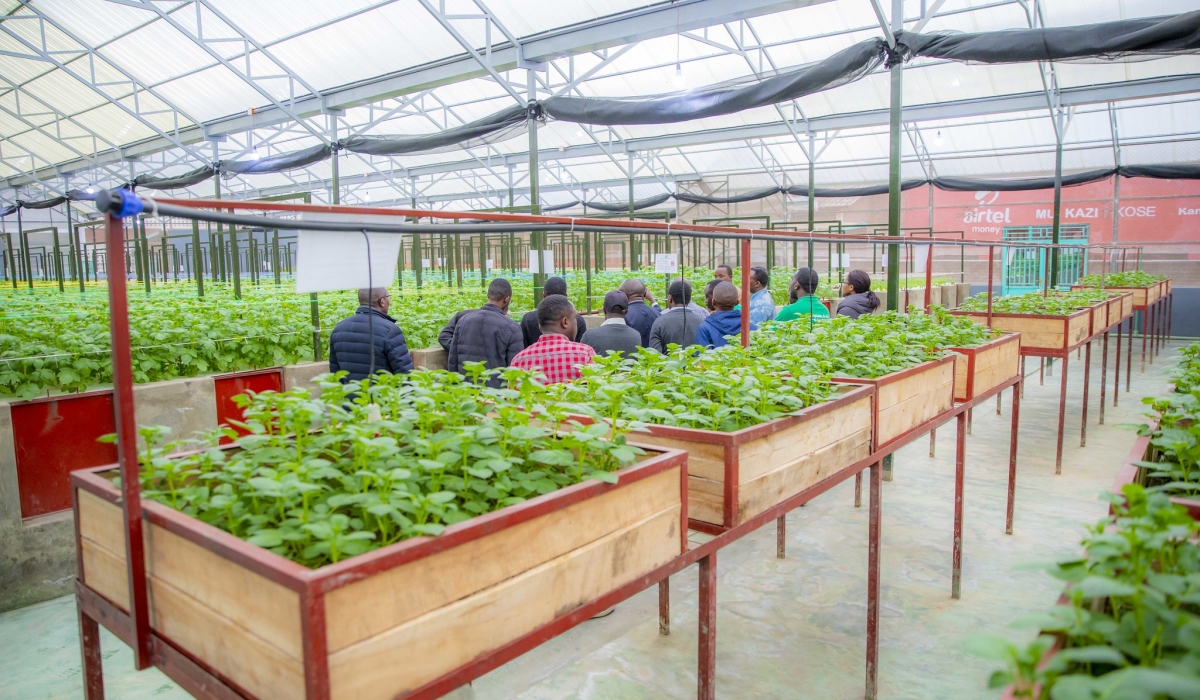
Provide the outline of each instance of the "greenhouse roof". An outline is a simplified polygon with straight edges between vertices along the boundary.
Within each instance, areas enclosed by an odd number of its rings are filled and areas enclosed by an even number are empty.
[[[629,0],[400,0],[287,1],[10,0],[0,10],[0,178],[5,178],[1,199],[38,199],[86,185],[113,186],[144,174],[174,175],[215,161],[285,153],[359,134],[424,134],[456,126],[509,107],[554,95],[645,96],[760,78],[818,61],[863,39],[884,35],[871,0],[698,0],[645,4]],[[1197,162],[1198,158],[1200,55],[1149,59],[986,66],[917,58],[904,66],[903,176],[1019,177],[1053,172],[1056,141],[1053,108],[1061,108],[1066,171],[1146,163]],[[856,82],[778,105],[676,124],[598,127],[551,121],[537,131],[543,204],[581,199],[625,200],[632,177],[638,198],[707,179],[706,187],[740,190],[806,182],[810,154],[822,184],[875,184],[887,179],[889,79],[883,68]],[[344,201],[422,202],[441,207],[474,208],[527,200],[529,139],[523,134],[490,145],[395,157],[343,154],[338,161]],[[1079,24],[1171,14],[1195,9],[1190,0],[905,0],[904,25],[908,30],[965,32]],[[243,175],[221,180],[224,196],[252,197],[308,190],[323,200],[332,174],[329,161],[284,173]],[[193,196],[211,196],[213,184],[193,185]]]

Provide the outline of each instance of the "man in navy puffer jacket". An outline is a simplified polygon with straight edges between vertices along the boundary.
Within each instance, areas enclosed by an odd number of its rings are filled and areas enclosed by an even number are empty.
[[[360,305],[354,315],[338,323],[330,337],[330,372],[345,370],[349,373],[343,382],[353,382],[368,377],[371,370],[371,346],[374,345],[374,370],[395,373],[408,373],[414,366],[404,335],[395,322],[387,313],[390,307],[390,297],[386,288],[360,289],[358,293]]]

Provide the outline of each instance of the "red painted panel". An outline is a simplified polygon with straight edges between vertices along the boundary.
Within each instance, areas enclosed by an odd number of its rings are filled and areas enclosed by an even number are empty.
[[[227,424],[230,419],[241,421],[243,417],[242,409],[233,401],[233,397],[251,391],[262,393],[269,390],[282,391],[282,374],[279,368],[265,370],[258,370],[215,377],[216,411],[218,424]],[[244,430],[234,427],[239,434],[245,434]],[[231,441],[223,440],[226,444]]]
[[[116,445],[96,442],[98,437],[116,431],[112,393],[106,391],[16,403],[11,405],[17,471],[22,517],[29,518],[72,508],[68,473],[74,470],[117,462]]]

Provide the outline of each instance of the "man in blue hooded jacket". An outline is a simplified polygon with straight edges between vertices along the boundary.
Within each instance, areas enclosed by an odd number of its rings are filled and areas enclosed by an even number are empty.
[[[696,343],[711,348],[727,345],[726,336],[739,336],[741,331],[741,312],[734,309],[738,301],[737,289],[729,282],[721,281],[713,289],[711,302],[714,311],[703,322],[697,330]],[[751,330],[755,330],[757,326],[751,323]]]

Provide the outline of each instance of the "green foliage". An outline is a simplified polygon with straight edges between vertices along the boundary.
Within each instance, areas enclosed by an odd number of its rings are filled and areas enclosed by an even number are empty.
[[[1108,287],[1145,287],[1169,278],[1165,275],[1150,274],[1140,270],[1109,273],[1103,276],[1103,286]],[[1090,274],[1080,278],[1076,284],[1081,286],[1098,287],[1102,282],[1102,276],[1098,274]]]
[[[162,443],[170,429],[155,425],[139,430],[147,445],[141,457],[143,495],[311,568],[417,536],[441,534],[445,527],[592,478],[615,484],[615,471],[634,462],[642,450],[626,444],[622,432],[599,424],[558,433],[571,406],[548,401],[549,391],[529,373],[511,367],[501,373],[511,388],[493,389],[446,371],[419,371],[404,375],[381,375],[369,390],[366,381],[347,387],[336,380],[345,373],[320,377],[322,395],[313,399],[305,389],[238,396],[246,420],[238,425],[250,433],[236,440],[237,449],[219,450],[218,439],[235,433],[225,427],[190,440]],[[476,381],[491,375],[479,362],[468,371]],[[168,456],[187,449],[192,454]]]
[[[1150,406],[1154,425],[1144,424],[1138,426],[1139,435],[1151,435],[1149,452],[1145,460],[1135,463],[1145,471],[1144,482],[1174,495],[1194,497],[1200,496],[1200,386],[1196,383],[1200,373],[1200,342],[1181,349],[1184,359],[1174,370],[1175,391],[1163,397],[1143,397],[1142,403]]]
[[[1041,700],[1066,700],[1110,698],[1185,700],[1200,697],[1200,563],[1200,546],[1194,541],[1200,526],[1161,492],[1130,483],[1121,496],[1109,494],[1115,515],[1088,528],[1083,555],[1051,565],[1047,572],[1068,584],[1065,593],[1069,603],[1056,606],[1045,614],[1017,621],[1014,625],[1037,627],[1045,633],[1023,648],[995,636],[974,638],[971,649],[977,654],[1005,663],[1006,668],[992,674],[989,687],[1014,686],[1014,697]],[[1056,638],[1050,635],[1062,635],[1064,648],[1046,660]]]
[[[838,376],[872,379],[944,356],[950,347],[974,347],[998,337],[1001,333],[934,306],[929,315],[916,312],[906,315],[890,312],[878,315],[864,315],[856,319],[838,317],[813,325],[803,318],[788,322],[767,324],[752,336],[751,352],[758,356],[771,358],[777,367],[797,375]]]
[[[588,408],[589,414],[612,421],[621,420],[722,431],[734,431],[791,414],[829,398],[832,390],[827,379],[785,372],[781,363],[748,351],[735,344],[703,352],[696,345],[686,349],[672,346],[670,354],[663,355],[652,349],[640,347],[636,355],[624,359],[619,353],[596,358],[595,363],[582,367],[582,380],[561,386],[562,398]]]
[[[1088,290],[1079,290],[1070,292],[1057,292],[1045,295],[1036,292],[1022,295],[993,297],[991,310],[995,313],[1002,313],[1058,316],[1071,314],[1082,308],[1110,298],[1116,293]],[[977,312],[987,311],[987,292],[968,298],[960,305],[959,310]]]

